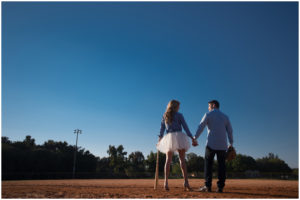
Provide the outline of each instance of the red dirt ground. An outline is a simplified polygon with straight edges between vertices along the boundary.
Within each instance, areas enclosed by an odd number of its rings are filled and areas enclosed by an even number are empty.
[[[188,192],[183,191],[183,179],[173,179],[169,180],[170,191],[164,191],[162,188],[163,184],[163,180],[159,180],[159,186],[157,190],[153,189],[154,180],[150,179],[100,179],[98,180],[43,180],[21,181],[2,181],[2,198],[199,198],[197,199],[204,198],[298,198],[298,181],[276,180],[258,180],[252,179],[248,180],[234,179],[230,179],[226,180],[226,185],[224,189],[224,193],[216,193],[216,180],[213,180],[213,192],[209,193],[202,193],[194,191]],[[193,189],[196,189],[204,183],[203,179],[190,179],[190,184]]]

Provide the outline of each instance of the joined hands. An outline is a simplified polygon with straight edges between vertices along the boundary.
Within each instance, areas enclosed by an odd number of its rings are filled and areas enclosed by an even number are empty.
[[[192,145],[195,146],[193,147],[198,146],[198,142],[197,141],[193,136],[192,141]]]

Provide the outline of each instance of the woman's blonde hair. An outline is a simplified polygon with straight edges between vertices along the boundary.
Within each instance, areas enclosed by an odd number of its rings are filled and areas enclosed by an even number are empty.
[[[173,120],[174,113],[178,111],[178,108],[180,104],[180,102],[176,100],[172,100],[168,103],[166,111],[164,114],[164,119],[167,124],[171,124]]]

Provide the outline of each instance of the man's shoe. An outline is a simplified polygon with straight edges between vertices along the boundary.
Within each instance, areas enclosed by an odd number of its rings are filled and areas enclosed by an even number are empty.
[[[223,188],[219,188],[215,191],[218,193],[223,193]]]
[[[201,187],[196,191],[201,192],[211,192],[211,187],[204,186],[202,187]]]

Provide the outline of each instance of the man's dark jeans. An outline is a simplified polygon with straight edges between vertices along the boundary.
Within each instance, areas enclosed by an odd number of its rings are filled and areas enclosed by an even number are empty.
[[[212,174],[213,162],[215,154],[217,154],[218,168],[218,177],[219,181],[217,182],[218,188],[222,188],[221,189],[225,186],[226,172],[225,158],[226,152],[225,150],[214,150],[210,148],[207,145],[205,153],[205,165],[204,169],[205,175],[205,184],[207,187],[211,187],[212,183]]]

